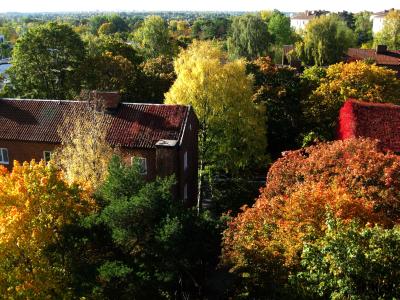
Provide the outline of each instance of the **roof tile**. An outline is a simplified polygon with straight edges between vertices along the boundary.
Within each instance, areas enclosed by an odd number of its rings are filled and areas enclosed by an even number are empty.
[[[105,114],[106,118],[105,123],[107,127],[107,139],[112,145],[131,148],[154,148],[157,142],[162,139],[175,140],[179,140],[190,106],[174,105],[140,104],[134,103],[122,103],[116,112],[112,114]],[[70,115],[74,110],[88,105],[86,102],[78,101],[36,100],[0,99],[0,139],[25,141],[55,143],[61,142],[57,129],[63,122],[65,115]]]

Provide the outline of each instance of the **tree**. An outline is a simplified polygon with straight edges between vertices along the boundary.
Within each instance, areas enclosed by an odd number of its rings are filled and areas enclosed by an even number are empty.
[[[354,33],[349,29],[344,21],[337,15],[332,14],[330,15],[324,15],[310,21],[306,26],[303,41],[296,44],[296,51],[299,57],[308,65],[317,65],[321,66],[333,64],[341,60],[345,52],[350,47],[354,45],[355,41]]]
[[[375,40],[375,44],[387,45],[389,49],[396,50],[400,49],[400,10],[391,10],[384,19],[384,24],[382,30],[376,34]]]
[[[75,184],[70,185],[65,182],[62,175],[56,170],[52,164],[39,163],[33,162],[20,164],[16,161],[11,173],[1,166],[0,183],[2,187],[0,193],[0,291],[3,298],[8,299],[43,299],[47,297],[65,299],[72,295],[67,285],[68,277],[63,261],[63,257],[52,252],[51,247],[61,239],[61,233],[63,226],[76,222],[81,217],[86,215],[94,209],[94,204],[84,192]]]
[[[361,45],[369,42],[373,40],[372,29],[373,24],[371,18],[370,20],[371,13],[366,11],[365,11],[355,14],[355,31],[357,39],[357,45]]]
[[[81,88],[80,84],[82,79],[81,70],[81,66],[84,60],[85,52],[84,45],[80,38],[73,30],[70,26],[62,24],[52,23],[35,26],[27,31],[17,42],[13,51],[12,66],[8,71],[10,78],[10,85],[13,96],[25,98],[58,99],[71,99],[79,93]]]
[[[347,223],[329,216],[326,222],[327,229],[324,236],[306,243],[303,250],[301,263],[304,269],[293,279],[307,297],[312,298],[317,297],[335,299],[372,299],[395,298],[400,294],[399,285],[399,273],[400,261],[397,254],[400,249],[400,228],[397,226],[391,229],[385,229],[379,226],[362,226],[356,222]]]
[[[282,59],[283,50],[283,45],[289,45],[293,44],[298,39],[293,29],[290,24],[290,18],[278,11],[274,11],[268,19],[268,31],[271,36],[271,40],[273,41],[272,49],[274,54],[274,61],[281,63]]]
[[[174,52],[173,45],[171,42],[167,23],[159,16],[150,16],[145,19],[143,23],[134,33],[133,37],[135,41],[140,45],[140,49],[147,58],[153,58],[162,55],[171,56]]]
[[[164,94],[170,89],[176,79],[176,75],[174,71],[173,61],[171,58],[164,56],[159,56],[159,57],[146,60],[140,66],[141,71],[140,76],[137,81],[136,80],[138,93],[137,97],[139,101],[153,103],[163,103],[164,98]]]
[[[176,80],[169,92],[165,94],[165,104],[179,104],[192,105],[200,122],[199,142],[200,156],[200,183],[206,170],[220,171],[232,174],[238,174],[249,165],[256,165],[263,160],[266,146],[265,131],[265,114],[263,105],[258,105],[251,100],[252,90],[252,78],[245,73],[245,62],[241,60],[228,61],[226,54],[217,46],[211,42],[194,42],[188,49],[181,52],[175,63]]]
[[[236,274],[241,278],[241,283],[238,287],[240,293],[247,292],[247,297],[267,294],[277,298],[296,295],[297,291],[288,286],[288,278],[301,270],[301,256],[305,244],[323,237],[327,231],[325,223],[328,213],[345,222],[356,220],[363,226],[367,224],[377,224],[389,229],[398,222],[400,214],[397,195],[400,189],[400,184],[396,179],[400,173],[400,158],[392,153],[383,153],[377,141],[365,139],[355,139],[321,144],[289,153],[271,166],[267,176],[267,183],[256,203],[250,208],[244,207],[243,212],[229,222],[223,236],[223,261]]]
[[[198,18],[193,22],[192,29],[192,37],[198,39],[202,40],[211,39],[225,39],[229,29],[230,24],[230,20],[226,18],[214,18],[210,19]]]
[[[270,37],[267,29],[267,25],[260,17],[252,15],[246,15],[242,16],[234,17],[231,26],[229,36],[227,41],[228,51],[232,56],[237,58],[242,57],[253,59],[259,56],[266,55],[270,42]]]
[[[98,37],[94,36],[89,36],[91,37],[85,39],[88,57],[95,57],[100,56],[108,52],[115,56],[121,56],[127,59],[136,67],[142,62],[142,58],[133,47],[122,40],[114,36],[102,36]]]
[[[355,27],[355,17],[353,13],[343,10],[345,11],[339,12],[337,13],[340,18],[346,23],[347,27],[354,31]]]
[[[329,66],[326,70],[326,76],[320,80],[319,85],[311,94],[311,95],[303,100],[303,111],[309,130],[316,131],[327,139],[332,139],[336,127],[339,109],[348,98],[352,98],[370,102],[387,102],[398,103],[398,94],[400,90],[400,82],[396,76],[396,72],[388,69],[358,61],[346,64],[340,63]]]
[[[252,99],[257,103],[262,103],[266,108],[268,152],[274,158],[279,157],[282,151],[298,148],[299,136],[302,129],[301,102],[302,86],[300,78],[297,74],[296,70],[288,67],[280,68],[273,64],[270,58],[266,57],[261,57],[249,63],[247,67],[249,72],[253,74],[255,79],[255,91]]]
[[[90,30],[92,34],[97,34],[98,31],[101,25],[108,22],[108,20],[106,16],[102,15],[97,15],[90,18],[89,21]]]
[[[58,132],[61,139],[61,146],[55,152],[53,156],[56,163],[63,171],[68,182],[76,182],[80,183],[86,188],[91,191],[95,190],[107,176],[108,164],[113,154],[113,150],[106,140],[108,125],[106,116],[98,111],[104,109],[100,106],[103,100],[92,95],[81,95],[84,99],[90,101],[90,103],[83,103],[75,108],[68,116],[64,116],[64,121],[59,128]]]
[[[137,74],[137,72],[133,64],[125,57],[118,55],[114,56],[111,52],[106,52],[101,55],[88,58],[87,63],[87,69],[91,69],[91,72],[86,75],[86,88],[90,90],[109,91],[118,91],[124,99],[131,100],[134,96],[134,86]]]
[[[205,214],[197,216],[195,211],[181,207],[180,202],[172,200],[171,189],[173,178],[158,179],[147,184],[140,173],[138,165],[126,165],[116,156],[110,162],[108,176],[95,195],[99,208],[96,214],[92,214],[79,224],[75,224],[75,229],[67,232],[61,245],[70,245],[68,257],[72,258],[68,270],[72,270],[73,288],[76,296],[83,297],[96,295],[101,299],[121,299],[144,298],[155,299],[178,297],[201,298],[205,287],[206,276],[217,264],[219,242],[216,223]]]
[[[109,22],[105,22],[107,23],[103,23],[99,28],[97,32],[98,34],[99,35],[110,35],[116,32],[117,32],[117,30],[113,23]]]

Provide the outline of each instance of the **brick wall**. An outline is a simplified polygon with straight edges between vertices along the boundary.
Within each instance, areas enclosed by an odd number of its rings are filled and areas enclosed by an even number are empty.
[[[10,170],[13,165],[13,161],[16,160],[20,162],[26,161],[30,161],[33,159],[39,161],[44,158],[44,151],[53,151],[57,144],[42,143],[32,142],[25,142],[4,140],[0,140],[0,148],[8,148],[9,164],[2,164]]]

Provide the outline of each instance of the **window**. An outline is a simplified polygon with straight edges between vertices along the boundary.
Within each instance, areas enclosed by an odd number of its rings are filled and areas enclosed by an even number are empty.
[[[188,155],[187,151],[185,151],[184,156],[184,171],[186,171],[188,167]]]
[[[51,159],[51,151],[43,151],[43,158],[46,163],[48,163]]]
[[[131,164],[137,163],[139,166],[139,168],[140,174],[145,175],[147,174],[147,159],[143,157],[140,157],[135,156],[131,157]]]
[[[187,184],[185,184],[184,187],[184,200],[186,201],[188,198],[188,189],[187,191],[188,187],[187,189]]]
[[[5,164],[9,164],[8,149],[6,148],[0,148],[0,163]]]

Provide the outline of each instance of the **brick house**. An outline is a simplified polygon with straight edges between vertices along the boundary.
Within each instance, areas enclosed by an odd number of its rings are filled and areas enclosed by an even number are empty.
[[[386,45],[378,45],[376,49],[367,49],[349,48],[346,55],[345,61],[348,62],[363,60],[370,60],[375,63],[379,66],[388,68],[393,70],[397,72],[397,77],[400,78],[400,50],[388,50]]]
[[[107,125],[107,140],[113,147],[118,147],[125,163],[130,163],[134,157],[140,161],[142,171],[147,180],[151,180],[158,176],[175,175],[177,183],[174,189],[174,194],[188,205],[193,205],[197,195],[197,176],[198,154],[197,146],[198,120],[191,106],[129,103],[120,103],[118,94],[112,93],[101,93],[104,97],[105,111],[105,117]],[[10,169],[14,160],[20,161],[41,160],[48,160],[52,151],[60,144],[61,140],[57,132],[59,125],[63,123],[64,116],[69,115],[75,110],[88,105],[86,101],[32,100],[8,99],[0,99],[0,163]]]
[[[349,99],[344,104],[340,110],[338,128],[338,139],[343,139],[363,137],[367,137],[380,140],[384,150],[385,149],[400,153],[400,106],[388,103],[373,103],[358,101],[353,99]]]

